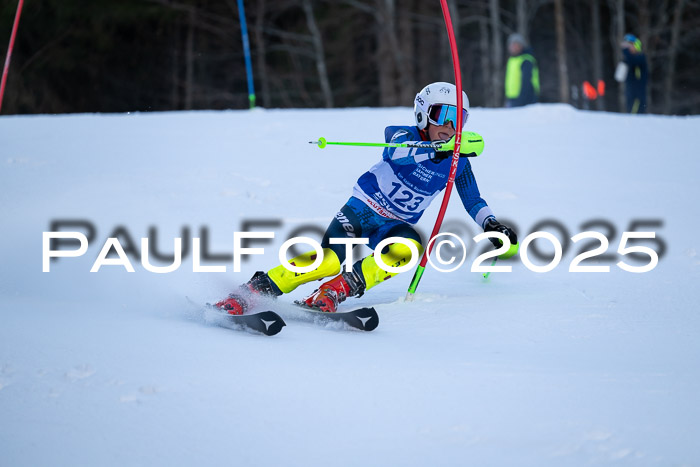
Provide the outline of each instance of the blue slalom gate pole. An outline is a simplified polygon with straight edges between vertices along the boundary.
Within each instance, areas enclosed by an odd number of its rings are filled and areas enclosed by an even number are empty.
[[[251,109],[255,107],[255,102],[256,98],[254,88],[252,66],[248,34],[245,15],[243,0],[237,0],[239,15],[239,19],[241,27],[242,41],[243,45],[247,79],[249,100],[250,106]]]

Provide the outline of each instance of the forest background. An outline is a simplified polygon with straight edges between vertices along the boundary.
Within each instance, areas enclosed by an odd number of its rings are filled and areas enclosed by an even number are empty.
[[[1,113],[5,114],[148,111],[247,108],[249,104],[239,15],[236,0],[25,0]],[[700,56],[700,0],[449,0],[450,9],[457,37],[464,85],[473,106],[502,107],[507,35],[518,32],[528,39],[540,66],[541,102],[566,102],[580,108],[614,111],[623,110],[623,87],[614,80],[615,65],[621,58],[620,41],[627,32],[640,37],[650,70],[649,112],[667,114],[695,114],[700,112],[700,81],[697,64]],[[428,82],[455,79],[439,0],[248,0],[244,2],[250,40],[257,106],[272,108],[410,106],[417,91]],[[5,52],[17,6],[17,0],[0,0],[0,51]],[[581,90],[584,81],[605,83],[605,95],[593,100],[584,99]]]

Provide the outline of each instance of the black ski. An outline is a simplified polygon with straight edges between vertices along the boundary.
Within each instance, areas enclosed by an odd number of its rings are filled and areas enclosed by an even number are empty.
[[[217,319],[217,324],[226,327],[231,327],[228,325],[239,326],[259,332],[268,336],[272,336],[278,334],[286,324],[282,318],[276,313],[272,311],[264,311],[255,313],[240,315],[232,315],[216,310],[212,307],[211,309],[221,314],[220,321]]]
[[[231,329],[247,329],[259,332],[269,336],[277,335],[286,324],[282,318],[276,313],[272,311],[266,311],[240,315],[230,315],[224,311],[208,303],[204,307],[204,317],[207,322]],[[201,310],[202,306],[186,296],[187,301],[197,309]]]
[[[265,311],[239,315],[231,315],[217,308],[210,304],[206,304],[205,318],[208,322],[212,322],[222,327],[233,329],[246,329],[255,331],[270,336],[278,334],[286,324],[284,320],[276,313],[272,311]]]
[[[314,316],[315,320],[322,323],[327,322],[342,322],[356,329],[364,331],[371,331],[377,328],[379,321],[379,317],[376,311],[373,307],[367,307],[356,309],[351,311],[330,313],[307,307],[299,302],[294,302],[300,309]]]

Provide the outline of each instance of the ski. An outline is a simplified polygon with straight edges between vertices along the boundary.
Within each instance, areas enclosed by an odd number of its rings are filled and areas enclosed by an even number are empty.
[[[353,328],[364,331],[371,331],[377,328],[379,321],[379,315],[373,307],[365,307],[345,312],[339,312],[329,313],[307,307],[307,306],[295,301],[299,309],[314,317],[315,321],[322,323],[333,322],[342,322]]]
[[[268,336],[272,336],[278,334],[286,324],[282,318],[276,313],[272,311],[265,311],[239,315],[231,315],[216,308],[208,304],[206,308],[217,315],[213,321],[218,325],[223,327],[232,328],[240,327],[259,332]]]
[[[222,327],[237,330],[252,330],[270,336],[278,334],[286,324],[284,320],[276,313],[272,311],[264,311],[241,315],[231,315],[207,302],[203,311],[203,316],[206,322],[215,324]],[[201,310],[202,306],[186,296],[186,300],[195,308]]]

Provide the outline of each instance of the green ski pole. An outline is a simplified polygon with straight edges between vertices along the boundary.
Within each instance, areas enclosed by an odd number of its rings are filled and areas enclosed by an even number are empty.
[[[497,263],[498,257],[495,257],[492,262],[490,266],[493,267]],[[491,272],[489,271],[490,272],[483,273],[483,278],[486,279],[489,277]]]
[[[354,142],[339,142],[327,141],[324,137],[320,137],[318,141],[310,141],[309,144],[316,144],[320,149],[324,148],[328,145],[358,146],[365,147],[380,147],[403,148],[430,148],[439,150],[442,146],[442,143],[376,143]]]

